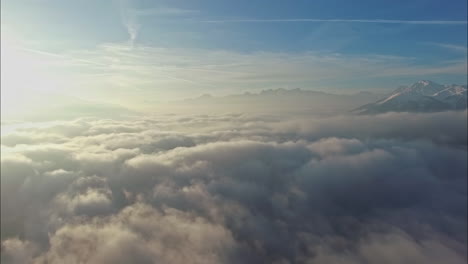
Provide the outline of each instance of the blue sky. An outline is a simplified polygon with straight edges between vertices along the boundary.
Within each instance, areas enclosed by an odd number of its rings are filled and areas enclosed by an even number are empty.
[[[62,76],[67,76],[70,86],[79,84],[81,95],[104,96],[110,92],[124,97],[129,95],[165,97],[185,97],[203,93],[223,94],[282,87],[344,92],[363,90],[383,91],[422,79],[429,79],[443,83],[466,83],[467,29],[467,0],[433,1],[282,1],[278,0],[234,1],[211,1],[181,0],[163,1],[123,0],[119,1],[4,0],[2,4],[2,40],[6,39],[16,48],[39,57],[50,71],[57,70]]]

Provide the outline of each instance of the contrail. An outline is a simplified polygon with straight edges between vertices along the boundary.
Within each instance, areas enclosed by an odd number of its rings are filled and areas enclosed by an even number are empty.
[[[24,51],[38,54],[46,56],[69,60],[82,63],[95,65],[100,66],[108,66],[108,64],[101,63],[89,60],[76,58],[64,55],[53,53],[45,51],[27,48],[19,48],[19,50],[23,50]]]
[[[370,23],[393,24],[408,24],[431,25],[464,25],[468,24],[468,21],[456,20],[400,20],[378,19],[319,19],[300,18],[296,19],[234,19],[212,20],[206,20],[202,22],[209,23],[268,23],[291,22],[324,22],[347,23]]]
[[[129,6],[130,6],[130,1],[128,0],[120,0],[120,9],[122,22],[125,27],[126,28],[129,35],[129,40],[132,47],[133,47],[136,40],[137,39],[140,27],[137,18],[134,13],[132,13]]]

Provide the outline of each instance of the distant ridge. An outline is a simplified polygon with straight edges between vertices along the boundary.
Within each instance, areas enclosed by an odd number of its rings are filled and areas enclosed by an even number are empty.
[[[434,112],[450,110],[462,110],[467,108],[467,86],[454,84],[448,85],[443,85],[427,80],[421,80],[409,86],[402,86],[395,90],[389,95],[373,103],[367,104],[353,110],[352,113],[365,114],[371,114],[389,112]]]
[[[315,114],[322,113],[346,113],[351,109],[377,100],[383,96],[383,94],[368,92],[358,92],[351,94],[334,94],[321,91],[305,90],[297,88],[291,89],[277,88],[279,89],[268,89],[257,92],[246,92],[222,96],[216,96],[205,94],[198,97],[172,102],[168,102],[168,106],[189,108],[194,110],[209,109],[216,109],[216,111],[251,111],[280,112],[299,112]]]
[[[258,100],[262,98],[283,97],[283,99],[290,98],[326,97],[328,99],[337,99],[360,98],[364,101],[371,101],[380,98],[382,94],[365,91],[360,91],[355,93],[349,94],[337,94],[320,91],[309,90],[305,90],[298,88],[290,89],[280,88],[275,89],[265,89],[258,92],[245,92],[241,94],[234,94],[223,96],[214,96],[210,94],[203,94],[199,96],[194,98],[189,98],[182,101],[187,102],[193,102],[209,100],[212,101],[224,101],[242,98],[243,99],[253,99]]]

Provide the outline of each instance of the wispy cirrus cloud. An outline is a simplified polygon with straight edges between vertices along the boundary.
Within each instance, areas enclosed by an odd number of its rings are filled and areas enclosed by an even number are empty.
[[[467,53],[468,49],[466,45],[465,46],[453,44],[443,43],[430,43],[433,45],[446,49],[451,50],[457,52]]]
[[[126,29],[129,35],[129,41],[133,47],[133,45],[138,35],[140,27],[137,16],[131,12],[128,12],[131,10],[130,1],[128,0],[122,0],[120,1],[119,2],[120,6],[120,11],[122,22]]]
[[[313,87],[334,80],[350,81],[362,78],[373,78],[407,76],[422,77],[429,78],[433,75],[442,74],[462,74],[466,72],[466,60],[460,60],[427,65],[419,63],[417,58],[396,56],[388,56],[372,54],[354,55],[317,52],[261,52],[247,53],[231,51],[198,49],[161,48],[149,46],[137,46],[132,49],[125,45],[113,44],[105,44],[92,51],[76,51],[68,55],[83,60],[91,60],[97,63],[92,66],[96,72],[105,72],[112,75],[106,77],[107,81],[118,79],[118,85],[128,84],[147,91],[156,91],[158,87],[172,87],[176,91],[187,96],[195,96],[208,91],[203,89],[210,88],[210,93],[227,92],[232,93],[241,89],[253,91],[267,88],[292,86],[299,87]],[[213,91],[212,87],[217,87],[217,91]],[[190,91],[196,94],[185,94]],[[96,65],[107,65],[102,67]]]
[[[405,20],[383,19],[326,19],[304,18],[292,18],[290,19],[230,19],[210,20],[206,20],[203,22],[212,23],[268,23],[291,22],[323,22],[346,23],[369,23],[392,24],[407,24],[430,25],[467,25],[468,21],[456,20]]]
[[[356,55],[309,51],[299,52],[244,52],[221,50],[174,48],[163,48],[154,46],[134,45],[128,44],[102,44],[93,49],[78,50],[56,53],[44,50],[24,49],[23,52],[28,52],[40,57],[45,66],[43,68],[49,71],[53,69],[68,72],[67,91],[88,99],[109,101],[108,93],[113,93],[113,103],[125,102],[126,107],[132,107],[149,98],[160,98],[164,101],[198,96],[204,93],[219,95],[283,87],[322,90],[331,89],[367,89],[368,87],[352,84],[370,78],[374,79],[397,78],[431,79],[442,74],[454,76],[466,74],[467,63],[465,58],[456,58],[431,64],[420,63],[419,58],[373,54],[364,54]],[[398,84],[388,83],[386,88],[393,88]],[[333,82],[339,84],[333,87]]]
[[[338,89],[367,89],[367,87],[357,86],[352,83],[368,78],[379,79],[398,77],[421,79],[432,79],[436,76],[443,74],[455,76],[465,74],[467,69],[466,59],[462,58],[430,64],[420,63],[418,58],[372,54],[355,55],[319,52],[254,52],[250,53],[220,50],[170,48],[125,44],[103,44],[94,49],[80,50],[57,53],[29,49],[24,51],[40,55],[42,61],[46,62],[44,69],[55,69],[68,72],[67,91],[88,99],[109,101],[108,93],[113,93],[112,103],[125,102],[126,107],[132,107],[149,98],[159,98],[164,101],[197,96],[204,93],[219,95],[282,87],[324,90],[331,88]],[[392,88],[398,84],[390,83],[385,87]],[[342,82],[335,87],[329,82]]]
[[[199,12],[196,10],[191,10],[178,8],[168,7],[164,7],[144,9],[137,8],[133,6],[132,1],[128,0],[121,0],[119,3],[122,22],[126,29],[129,35],[129,41],[132,46],[138,37],[140,30],[141,26],[140,17],[155,16],[161,17],[172,16],[176,16],[192,14]]]
[[[160,8],[139,9],[137,9],[133,8],[128,11],[138,16],[173,16],[182,15],[195,14],[200,12],[197,10],[185,9],[170,7],[162,7]]]

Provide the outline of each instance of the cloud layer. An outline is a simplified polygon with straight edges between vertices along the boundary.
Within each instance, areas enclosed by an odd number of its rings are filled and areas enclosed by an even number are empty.
[[[1,200],[2,263],[442,263],[465,263],[467,259],[467,189],[466,112],[433,114],[388,114],[371,117],[366,116],[292,119],[288,117],[232,114],[226,115],[195,115],[191,116],[163,115],[127,120],[88,118],[23,127],[2,135]]]

